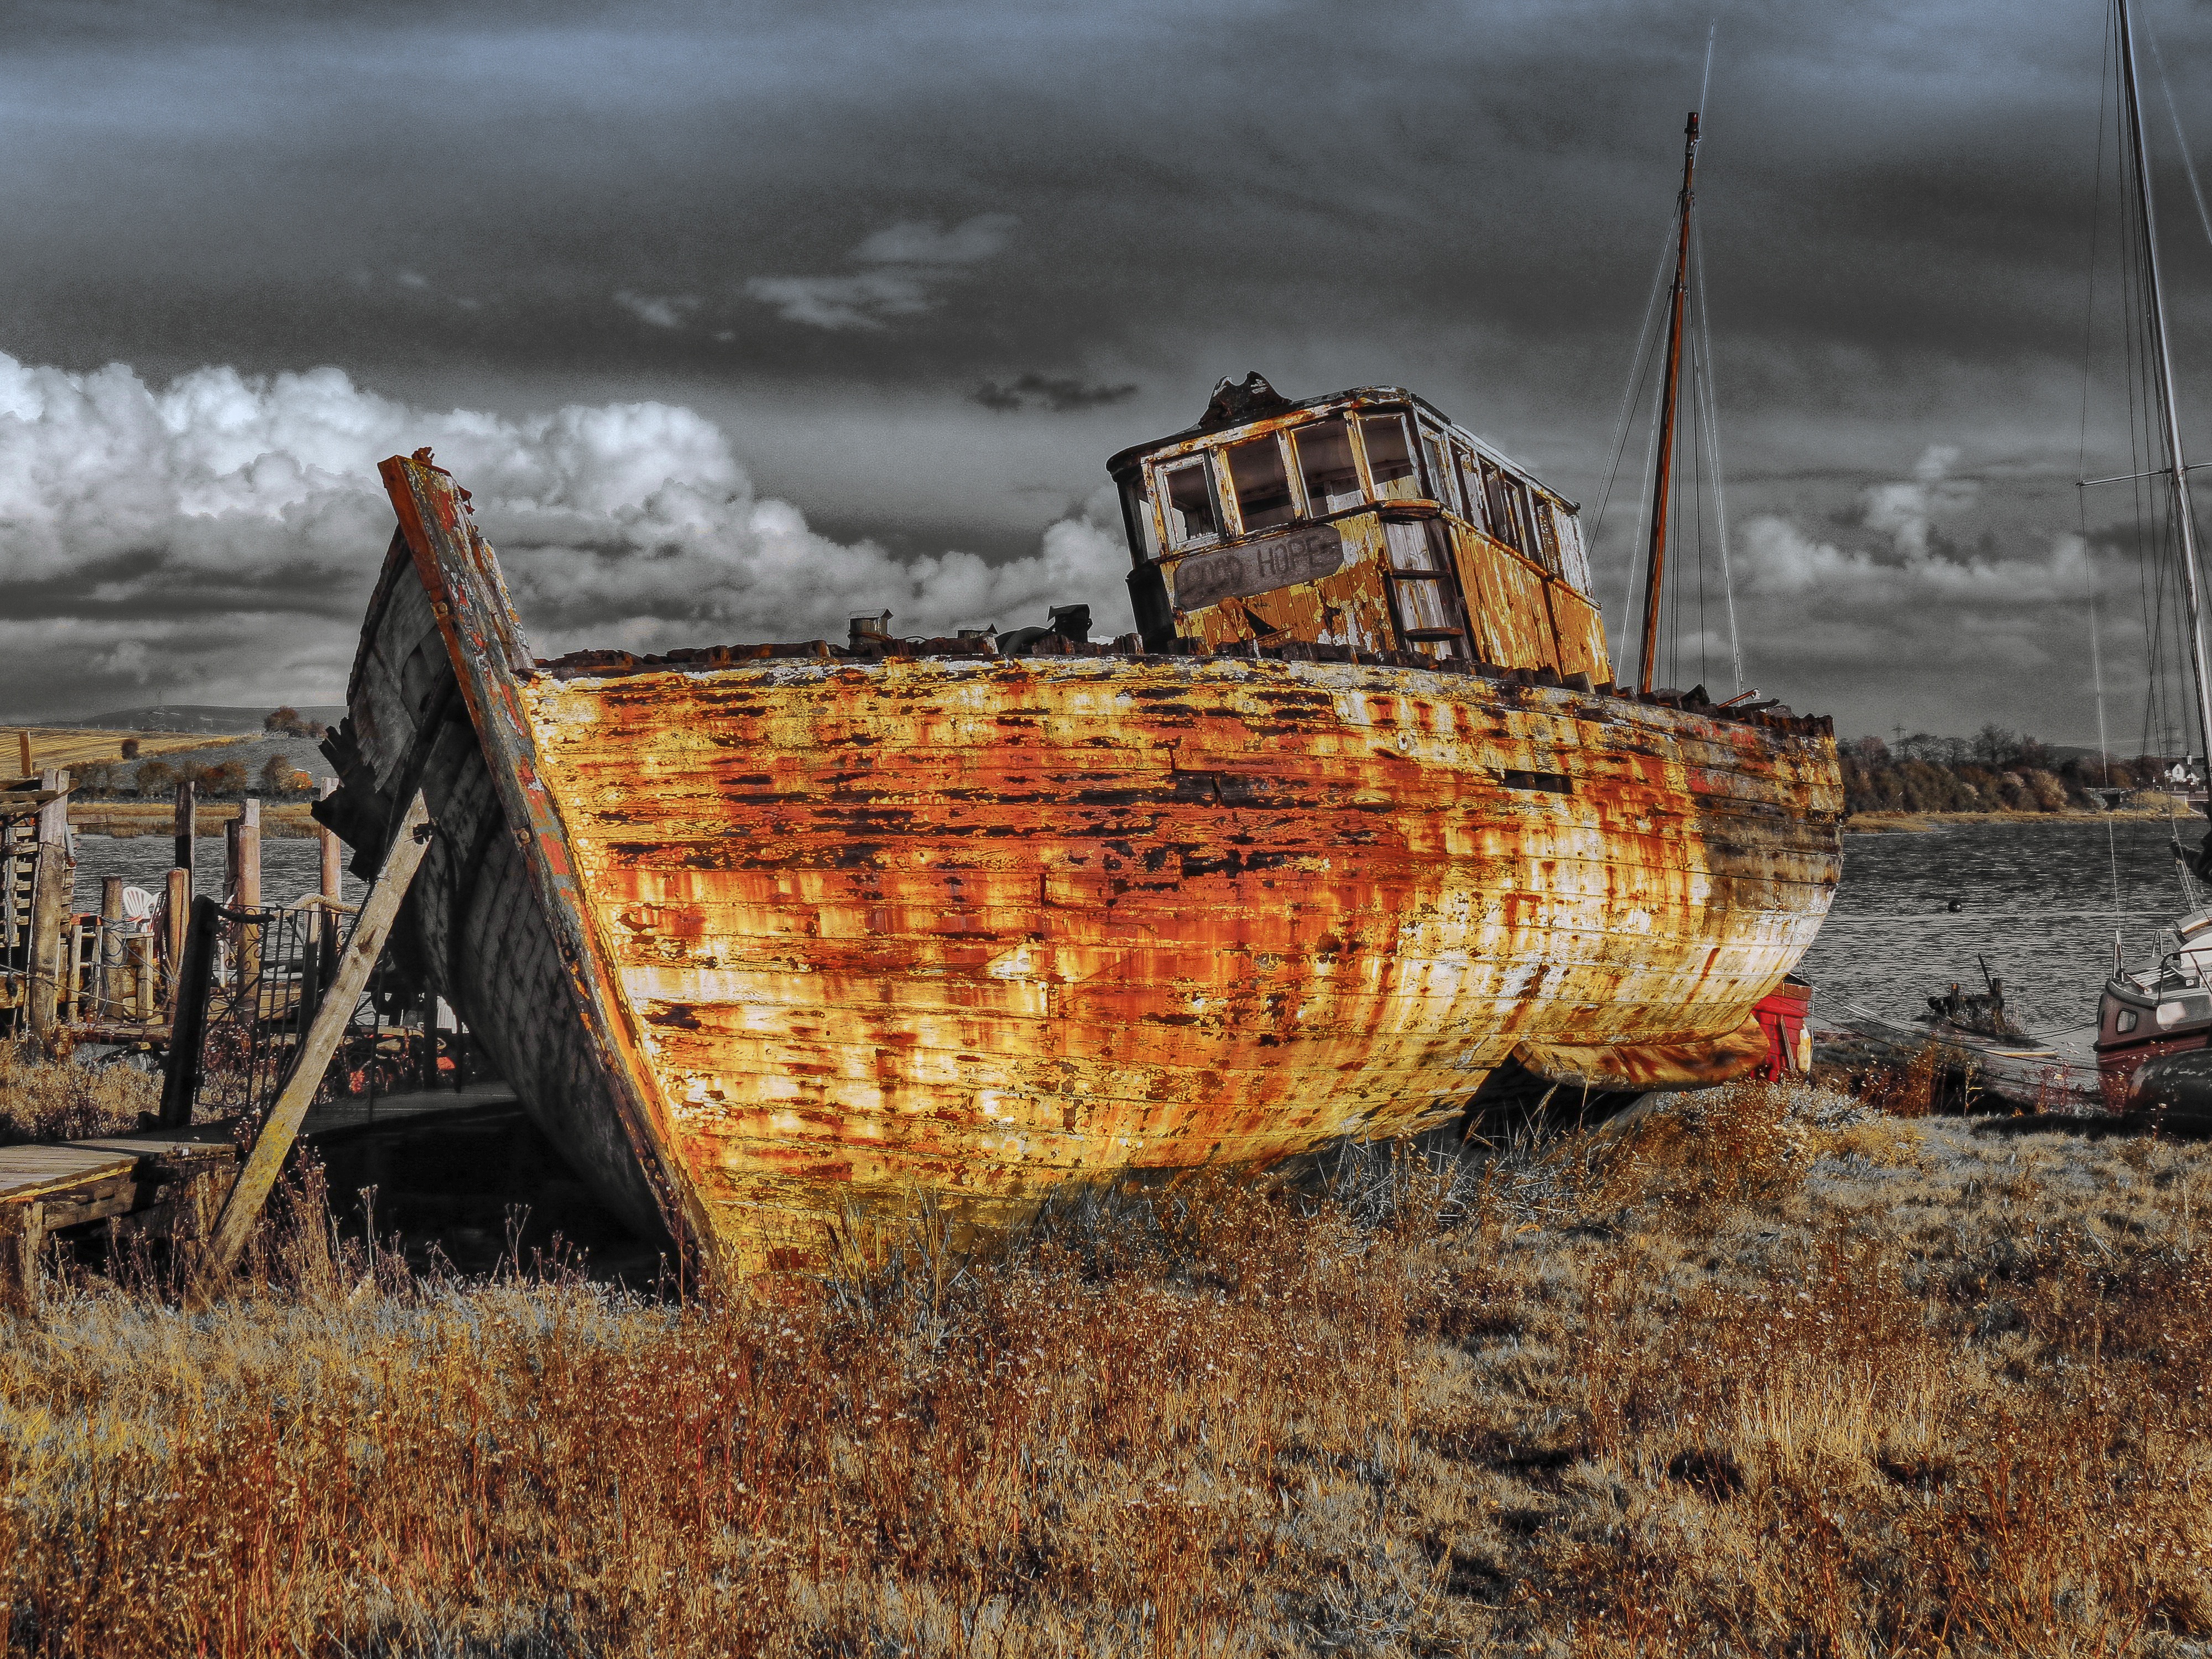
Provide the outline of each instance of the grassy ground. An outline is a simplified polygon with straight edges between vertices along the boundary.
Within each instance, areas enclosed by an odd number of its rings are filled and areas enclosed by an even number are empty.
[[[1957,1121],[1900,1118],[1812,1089],[1744,1088],[1656,1111],[1626,1128],[1420,1159],[1380,1151],[1341,1167],[1327,1198],[1224,1187],[1073,1206],[1044,1221],[1006,1261],[961,1261],[927,1236],[832,1285],[708,1307],[618,1291],[545,1266],[466,1285],[410,1277],[391,1255],[335,1246],[313,1194],[271,1235],[237,1294],[207,1314],[179,1313],[155,1282],[78,1279],[0,1335],[0,1552],[15,1649],[40,1652],[545,1654],[2178,1655],[2210,1650],[2212,1187],[2198,1152],[2156,1142],[2009,1136]]]

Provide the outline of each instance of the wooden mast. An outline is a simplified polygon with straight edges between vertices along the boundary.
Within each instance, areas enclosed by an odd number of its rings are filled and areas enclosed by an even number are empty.
[[[2181,539],[2181,566],[2198,717],[2198,744],[2212,769],[2212,671],[2208,670],[2207,647],[2201,612],[2199,556],[2185,461],[2178,422],[2174,375],[2166,320],[2151,181],[2144,146],[2138,94],[2135,45],[2128,0],[2116,0],[2125,114],[2133,161],[2134,183],[2144,232],[2148,294],[2148,322],[2157,368],[2158,404],[2166,445],[2166,473],[2172,493],[2172,509]]]
[[[1676,268],[1670,298],[1670,317],[1662,406],[1645,588],[1638,691],[1650,692],[1655,670],[1670,499],[1677,404],[1687,285],[1687,265],[1695,155],[1699,130],[1699,113],[1692,110],[1687,117],[1683,180],[1680,196]]]

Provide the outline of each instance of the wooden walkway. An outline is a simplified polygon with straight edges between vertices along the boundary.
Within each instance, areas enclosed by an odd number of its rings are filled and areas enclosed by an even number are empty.
[[[206,1237],[237,1175],[239,1154],[232,1124],[226,1121],[54,1144],[0,1146],[0,1299],[20,1306],[37,1294],[36,1261],[54,1235],[105,1223],[112,1243],[128,1238],[180,1240]],[[301,1129],[307,1139],[351,1137],[410,1127],[426,1120],[510,1107],[516,1097],[504,1084],[480,1084],[463,1090],[435,1089],[381,1096],[372,1101],[343,1100],[311,1109]]]

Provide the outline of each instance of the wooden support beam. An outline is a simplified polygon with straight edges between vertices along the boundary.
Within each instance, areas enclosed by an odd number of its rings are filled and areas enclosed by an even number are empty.
[[[20,775],[27,778],[35,775],[33,762],[33,754],[30,733],[27,729],[20,729],[17,733],[20,750]]]
[[[241,1253],[374,970],[434,830],[423,796],[418,790],[411,799],[345,947],[334,982],[311,1024],[228,1198],[199,1270],[198,1283],[204,1293],[228,1274]]]

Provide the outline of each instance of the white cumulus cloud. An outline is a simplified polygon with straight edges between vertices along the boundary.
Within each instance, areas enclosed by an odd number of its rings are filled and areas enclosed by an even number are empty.
[[[942,632],[966,623],[1042,622],[1048,604],[1091,603],[1103,631],[1127,628],[1126,555],[1108,502],[1050,526],[1033,555],[1000,565],[956,550],[914,558],[820,535],[794,505],[757,495],[722,428],[692,409],[661,403],[575,405],[520,419],[466,410],[426,410],[363,390],[334,368],[262,379],[208,368],[156,386],[120,365],[83,374],[0,358],[0,582],[39,598],[47,621],[10,620],[0,653],[0,700],[54,713],[60,686],[156,685],[169,698],[222,686],[295,701],[335,696],[393,520],[374,469],[380,459],[427,445],[474,496],[479,522],[498,551],[526,624],[545,653],[586,644],[662,645],[842,636],[848,615],[890,608],[900,632]]]

